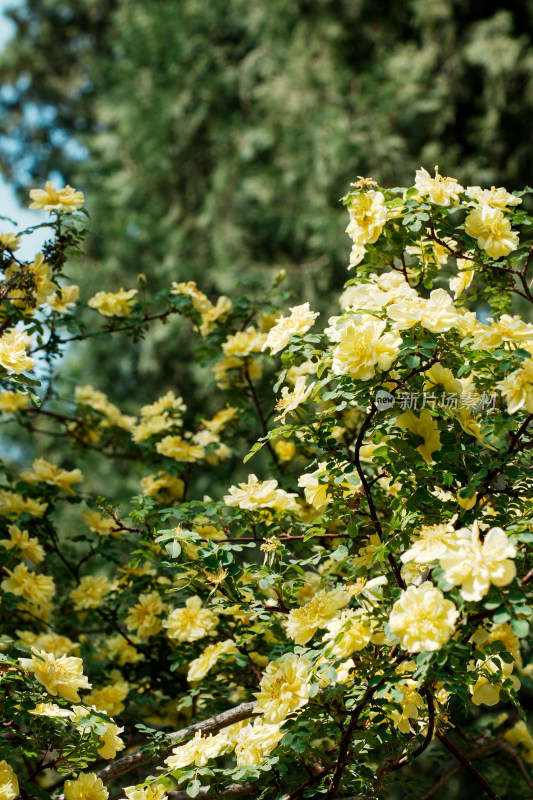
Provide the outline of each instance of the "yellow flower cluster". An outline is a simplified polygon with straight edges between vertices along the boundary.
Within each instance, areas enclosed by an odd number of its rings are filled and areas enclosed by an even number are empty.
[[[232,303],[229,297],[224,296],[220,296],[215,305],[198,289],[194,281],[180,283],[172,282],[171,294],[183,294],[188,295],[191,299],[194,309],[200,313],[201,318],[200,333],[204,337],[211,333],[217,323],[227,316],[232,311]]]

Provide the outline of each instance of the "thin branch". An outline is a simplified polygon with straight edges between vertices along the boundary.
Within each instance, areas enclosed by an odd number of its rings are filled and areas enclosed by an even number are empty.
[[[444,733],[437,733],[437,737],[449,751],[467,770],[475,778],[492,800],[500,800],[499,797],[486,780],[477,770],[470,761],[451,741]]]
[[[148,762],[156,755],[162,755],[184,740],[193,737],[196,732],[200,731],[204,734],[214,734],[226,727],[240,721],[247,719],[255,714],[256,702],[246,702],[236,707],[225,711],[208,719],[194,724],[168,735],[168,743],[156,754],[147,747],[140,748],[113,762],[99,771],[98,776],[107,786],[118,778],[131,770]],[[65,800],[61,796],[58,800]]]

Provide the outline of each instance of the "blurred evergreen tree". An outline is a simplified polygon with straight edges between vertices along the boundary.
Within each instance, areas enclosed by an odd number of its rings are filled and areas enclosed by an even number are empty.
[[[421,164],[431,170],[435,163],[465,183],[501,184],[514,188],[531,181],[533,156],[529,142],[533,119],[533,1],[451,0],[254,0],[26,0],[9,13],[18,29],[1,56],[0,131],[3,135],[0,157],[5,172],[25,197],[28,186],[42,183],[54,172],[87,193],[94,231],[88,261],[93,289],[100,288],[101,275],[114,276],[115,284],[133,286],[138,272],[146,273],[151,290],[171,280],[197,280],[201,288],[229,292],[237,277],[283,267],[296,276],[299,296],[326,298],[344,282],[350,243],[344,232],[346,216],[338,201],[356,175],[372,175],[385,185],[405,184]],[[125,391],[144,373],[153,376],[149,391],[164,383],[156,368],[173,381],[184,377],[150,338],[148,344],[120,362]]]

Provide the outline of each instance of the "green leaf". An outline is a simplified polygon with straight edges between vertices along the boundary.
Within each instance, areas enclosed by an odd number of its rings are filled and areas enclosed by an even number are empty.
[[[520,638],[523,638],[527,636],[529,631],[529,625],[526,620],[518,619],[514,619],[511,624],[511,627],[516,636]]]
[[[200,781],[194,780],[188,784],[186,791],[190,797],[196,797],[199,793],[201,786]]]
[[[181,544],[177,541],[173,541],[166,544],[165,548],[167,552],[171,558],[176,558],[180,555],[181,551]]]

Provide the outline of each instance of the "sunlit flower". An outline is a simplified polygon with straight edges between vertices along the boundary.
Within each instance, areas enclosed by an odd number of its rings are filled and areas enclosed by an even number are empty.
[[[237,760],[237,766],[256,766],[263,762],[268,755],[275,749],[284,735],[280,728],[280,724],[269,724],[258,718],[241,729],[237,736],[235,746],[235,752]]]
[[[64,786],[64,792],[65,800],[107,800],[109,794],[101,779],[97,777],[94,773],[81,773],[76,780],[66,780]]]
[[[285,348],[293,335],[306,333],[310,328],[319,314],[315,313],[310,310],[309,302],[299,306],[295,306],[290,309],[291,313],[289,317],[280,317],[276,320],[276,324],[269,330],[267,337],[261,349],[264,350],[268,348],[273,355]]]
[[[199,657],[195,659],[190,663],[187,678],[189,682],[202,680],[216,663],[220,657],[225,654],[234,654],[238,652],[236,644],[230,639],[208,646]]]
[[[306,386],[306,377],[302,376],[297,378],[295,386],[292,392],[285,385],[282,389],[282,395],[276,406],[276,410],[283,412],[275,418],[280,420],[284,425],[287,413],[293,412],[309,397],[313,390],[313,385]]]
[[[440,649],[453,635],[455,623],[459,614],[453,603],[445,598],[442,592],[430,582],[426,581],[418,587],[411,586],[404,590],[392,608],[389,619],[389,627],[392,634],[398,638],[402,647],[410,652],[433,651]]]
[[[372,640],[373,626],[369,617],[359,611],[347,609],[341,615],[327,623],[327,632],[322,639],[326,644],[325,652],[327,656],[332,656],[336,658],[348,658],[355,652],[362,650]]]
[[[510,193],[503,187],[497,187],[493,186],[489,189],[483,189],[478,186],[470,186],[465,190],[465,194],[477,201],[481,205],[486,205],[506,211],[509,206],[515,206],[522,203],[522,199]]]
[[[276,659],[269,664],[262,678],[258,693],[254,693],[257,699],[256,710],[263,713],[264,720],[269,723],[279,723],[290,713],[300,708],[308,702],[310,687],[309,661],[291,654],[283,659]]]
[[[375,190],[358,193],[352,197],[348,210],[350,217],[350,221],[346,231],[356,246],[360,248],[367,244],[375,243],[380,235],[387,220],[387,211],[383,193]],[[358,256],[363,254],[358,250]]]
[[[388,315],[394,322],[394,329],[399,330],[408,329],[418,324],[434,333],[441,333],[451,329],[455,325],[457,318],[457,312],[453,305],[452,297],[443,289],[435,289],[430,294],[429,300],[418,296],[402,299],[388,306],[386,310]]]
[[[261,508],[270,508],[278,510],[298,510],[295,499],[297,495],[277,488],[279,483],[275,480],[260,482],[254,474],[249,474],[247,483],[242,483],[229,488],[229,494],[224,497],[225,505],[250,510]]]
[[[336,343],[333,352],[332,370],[335,374],[342,375],[346,374],[355,379],[362,380],[370,380],[376,373],[376,368],[387,371],[399,355],[400,346],[402,342],[401,336],[395,332],[384,332],[387,323],[370,315],[363,315],[359,318],[353,317],[342,318],[341,323],[337,325],[331,325],[325,332],[332,342]]]
[[[90,689],[91,685],[83,672],[83,663],[81,658],[64,656],[57,658],[51,654],[44,651],[38,651],[32,648],[34,655],[30,658],[19,658],[20,665],[27,671],[34,674],[36,678],[45,688],[48,693],[53,696],[60,696],[71,702],[80,702],[79,692],[80,689]]]
[[[516,568],[513,559],[517,552],[502,528],[492,528],[486,534],[482,543],[480,540],[478,523],[476,519],[471,528],[462,528],[456,532],[456,548],[439,558],[446,580],[453,585],[460,586],[460,592],[464,599],[470,601],[480,601],[487,593],[491,585],[504,586],[510,583],[516,575]]]
[[[477,239],[478,246],[483,249],[495,260],[507,255],[517,248],[519,243],[518,232],[512,231],[510,221],[505,217],[503,211],[499,208],[495,208],[485,204],[477,206],[465,219],[465,230],[467,234]]]
[[[414,184],[420,195],[425,196],[429,196],[430,200],[437,205],[449,206],[451,202],[456,203],[459,199],[459,194],[464,191],[462,186],[453,178],[444,177],[439,174],[438,166],[435,166],[435,176],[433,179],[425,168],[421,168],[416,171],[415,182]]]
[[[327,625],[349,601],[349,595],[342,589],[336,589],[329,591],[322,589],[316,593],[308,604],[290,611],[285,624],[288,636],[300,645],[306,644],[314,635],[319,628]]]
[[[68,313],[79,299],[80,291],[79,286],[75,285],[62,286],[52,295],[47,297],[47,302],[51,309],[61,314]]]
[[[218,616],[208,608],[204,608],[200,597],[196,596],[187,598],[185,607],[175,609],[169,614],[167,619],[163,624],[167,631],[167,636],[171,639],[190,642],[203,638],[216,629],[218,622]]]
[[[25,353],[29,343],[26,334],[14,329],[3,332],[0,338],[0,366],[4,368],[8,373],[20,374],[26,370],[31,370],[36,362]]]

